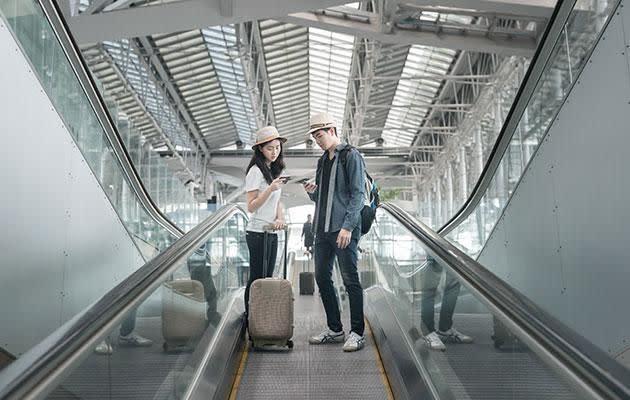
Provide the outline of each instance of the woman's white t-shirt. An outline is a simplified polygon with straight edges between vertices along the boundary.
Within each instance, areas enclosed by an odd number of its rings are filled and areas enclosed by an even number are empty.
[[[278,203],[279,203],[281,195],[281,190],[277,190],[272,192],[263,205],[259,207],[256,211],[250,214],[250,219],[246,229],[247,231],[258,232],[263,232],[265,225],[273,224],[276,219]],[[257,190],[260,194],[269,187],[261,171],[257,165],[252,166],[247,174],[245,181],[245,191],[248,192]]]

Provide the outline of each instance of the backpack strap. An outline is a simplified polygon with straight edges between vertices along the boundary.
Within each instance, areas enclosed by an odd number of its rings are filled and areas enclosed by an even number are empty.
[[[365,166],[365,162],[361,157],[361,161],[363,165],[365,174],[364,178],[365,182],[365,191],[366,189],[364,205],[371,205],[371,200],[370,202],[371,197],[373,180],[367,171],[366,164]],[[340,152],[340,161],[344,166],[346,168],[348,155],[352,149],[356,148],[348,143]],[[347,168],[346,170],[346,179],[348,179]]]
[[[349,152],[355,147],[353,145],[347,144],[340,152],[340,160],[344,166],[346,165]]]

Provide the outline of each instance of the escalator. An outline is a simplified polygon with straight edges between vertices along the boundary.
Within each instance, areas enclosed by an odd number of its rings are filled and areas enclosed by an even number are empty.
[[[244,236],[247,215],[237,206],[226,206],[185,235],[175,231],[162,252],[17,359],[0,373],[0,399],[44,398],[67,399],[92,398],[170,399],[175,398],[364,398],[516,399],[563,398],[630,399],[630,374],[601,350],[497,277],[452,244],[396,206],[384,204],[378,211],[376,225],[362,241],[360,272],[366,292],[366,316],[369,323],[367,347],[358,353],[344,354],[338,346],[308,346],[306,336],[323,328],[324,320],[318,296],[296,296],[295,347],[291,352],[253,352],[248,349],[242,319],[244,274],[239,260],[246,251]],[[420,310],[427,290],[440,285],[437,270],[445,272],[467,291],[459,296],[453,319],[456,327],[474,338],[471,344],[447,343],[445,353],[427,348]],[[137,331],[159,344],[144,349],[119,346],[109,355],[94,354],[94,347],[103,340],[115,341],[117,328],[131,313],[138,314]],[[502,349],[493,339],[498,323],[510,332],[514,346]],[[441,315],[444,301],[436,297],[434,310]],[[204,295],[190,279],[197,273]],[[177,281],[189,284],[190,288],[172,286]],[[339,299],[345,299],[343,288],[339,288]],[[299,270],[294,261],[293,278]]]
[[[62,46],[60,26],[54,26],[36,1],[2,1],[0,5],[0,51],[2,55],[1,110],[4,145],[11,149],[3,159],[3,188],[2,219],[7,229],[2,241],[3,262],[0,271],[1,290],[0,369],[10,364],[106,293],[176,239],[183,235],[183,230],[174,224],[149,195],[133,163],[133,155],[125,149],[124,141],[131,138],[116,130],[116,122],[107,111],[84,65],[69,56],[73,46]],[[148,308],[145,315],[151,315],[154,309]],[[130,318],[130,326],[136,318]]]
[[[630,397],[630,372],[610,359],[606,354],[537,307],[448,242],[393,205],[384,205],[378,212],[377,224],[363,242],[362,275],[375,277],[366,291],[366,316],[370,326],[368,344],[361,352],[346,354],[336,345],[308,346],[306,336],[324,326],[322,308],[317,296],[297,296],[295,346],[292,351],[248,351],[242,320],[242,285],[236,265],[225,262],[233,252],[246,251],[236,243],[244,236],[245,216],[237,206],[226,206],[137,271],[108,294],[0,373],[0,399],[32,398],[74,399],[79,398],[231,398],[298,398],[443,398],[447,399],[552,398],[594,398],[621,399]],[[474,344],[449,344],[446,352],[429,350],[419,334],[422,328],[418,310],[427,258],[435,261],[455,276],[469,291],[468,299],[462,297],[454,319],[458,328],[475,337]],[[139,319],[141,333],[158,341],[173,327],[191,329],[202,320],[204,327],[179,343],[184,346],[173,352],[155,346],[146,349],[118,347],[112,356],[95,355],[92,351],[96,343],[112,334],[128,313],[144,307],[162,307],[161,317]],[[184,279],[199,247],[208,251],[223,266],[205,265],[212,270],[220,321],[206,319],[206,302],[194,305],[194,295],[167,290],[174,275]],[[497,350],[491,342],[493,319],[501,321],[521,342],[520,348]],[[185,318],[174,321],[165,310],[174,305]]]

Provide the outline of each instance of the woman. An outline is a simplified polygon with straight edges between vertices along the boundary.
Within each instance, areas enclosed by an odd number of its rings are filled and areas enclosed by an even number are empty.
[[[245,308],[248,312],[249,293],[251,284],[255,279],[263,278],[263,258],[264,246],[267,245],[267,269],[265,277],[271,277],[275,266],[278,243],[277,233],[271,231],[268,235],[269,243],[265,244],[263,234],[265,227],[272,225],[275,229],[282,229],[285,223],[283,210],[280,201],[281,189],[285,182],[280,176],[285,167],[282,152],[282,145],[288,140],[280,136],[276,128],[271,125],[258,130],[256,143],[252,146],[254,153],[246,171],[245,187],[247,199],[247,210],[251,213],[249,222],[246,228],[246,240],[248,245],[250,258],[250,272],[245,294]]]

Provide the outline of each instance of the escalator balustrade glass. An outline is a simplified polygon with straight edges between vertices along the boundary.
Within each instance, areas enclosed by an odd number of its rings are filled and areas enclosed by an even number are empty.
[[[484,304],[463,288],[459,281],[449,273],[447,268],[431,255],[421,241],[397,221],[391,214],[380,208],[377,212],[377,220],[370,233],[362,239],[361,246],[365,260],[362,274],[371,276],[375,285],[367,290],[382,290],[415,353],[418,361],[424,365],[436,392],[443,398],[466,399],[580,399],[580,394],[565,384],[563,380],[508,329]]]
[[[248,275],[247,250],[245,239],[246,220],[242,214],[235,214],[228,219],[209,236],[204,245],[184,262],[152,293],[137,307],[128,313],[122,320],[122,324],[111,330],[47,398],[54,399],[99,399],[106,398],[161,399],[180,398],[191,389],[191,384],[208,351],[221,333],[220,327],[227,313],[242,312],[242,288]],[[225,364],[209,367],[216,368],[219,376],[223,371]],[[246,262],[237,262],[244,256]]]

